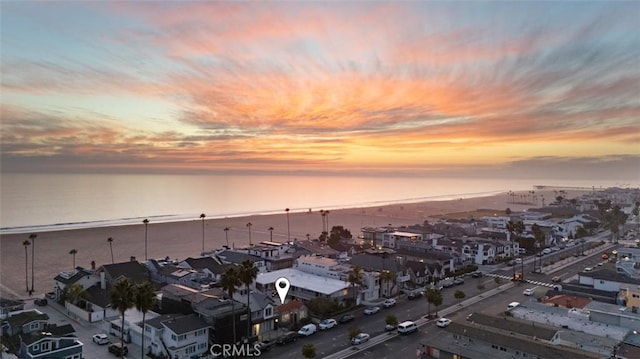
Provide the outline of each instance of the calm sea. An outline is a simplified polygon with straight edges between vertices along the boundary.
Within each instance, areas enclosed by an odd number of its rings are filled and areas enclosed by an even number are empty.
[[[558,181],[452,178],[301,176],[155,175],[53,174],[2,174],[0,178],[0,234],[138,223],[146,217],[156,222],[177,221],[197,218],[203,212],[209,218],[284,212],[285,207],[294,212],[321,209],[332,209],[394,203],[484,196],[511,190],[532,190],[534,185],[548,185],[596,188],[613,186],[617,183],[592,183],[585,181]]]

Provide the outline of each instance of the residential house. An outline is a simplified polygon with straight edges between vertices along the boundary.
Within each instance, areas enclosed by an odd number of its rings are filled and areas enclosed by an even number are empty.
[[[252,336],[261,336],[268,332],[273,331],[275,328],[277,316],[275,312],[276,303],[272,296],[256,291],[250,291],[249,306],[250,304],[252,331]],[[235,301],[246,304],[247,302],[247,296],[246,289],[235,293],[233,297]]]
[[[229,266],[229,264],[225,264],[220,258],[214,256],[212,257],[188,258],[179,263],[180,267],[185,268],[196,270],[201,273],[212,283],[219,283],[223,274]],[[205,283],[201,280],[200,282]]]
[[[25,305],[24,301],[18,301],[6,298],[0,298],[0,319],[4,319],[9,316],[10,313],[24,310]]]
[[[250,260],[258,270],[260,272],[267,272],[266,262],[263,258],[243,252],[239,250],[231,250],[227,249],[216,254],[216,256],[223,262],[221,263],[230,264],[240,265],[246,260]]]
[[[384,234],[394,232],[396,228],[388,227],[361,227],[362,238],[364,242],[369,244],[375,248],[379,246],[383,243],[384,239]]]
[[[288,279],[290,283],[290,289],[288,293],[288,297],[296,298],[302,301],[307,301],[316,298],[327,298],[341,302],[348,299],[353,298],[353,290],[348,282],[328,277],[324,277],[313,274],[294,268],[288,268],[270,272],[258,273],[256,280],[256,288],[264,293],[277,295],[275,288],[275,283],[279,278],[284,277]]]
[[[293,242],[292,246],[290,247],[289,252],[294,259],[301,256],[310,255],[315,255],[335,259],[340,257],[340,251],[332,248],[326,244],[322,242],[315,240],[308,240],[302,241],[298,240]]]
[[[21,336],[19,357],[23,359],[83,359],[83,343],[73,336],[58,336],[48,332],[38,332],[37,334],[31,335]]]
[[[432,281],[442,279],[446,277],[447,273],[439,262],[432,262],[430,263],[422,261],[407,260],[404,263],[407,273],[411,278],[411,282],[417,286],[423,286]]]
[[[140,284],[151,279],[150,278],[149,269],[144,265],[138,262],[135,257],[131,257],[131,261],[112,264],[105,264],[98,269],[101,281],[106,280],[107,288],[108,289],[117,282],[120,278],[127,277],[135,284]],[[103,273],[105,277],[102,277]]]
[[[37,310],[33,309],[34,310],[27,310],[13,313],[2,321],[0,325],[3,335],[10,336],[21,334],[27,334],[35,332],[42,332],[45,328],[49,319],[48,315]]]
[[[202,319],[195,315],[163,315],[145,322],[145,333],[149,338],[149,347],[152,354],[157,355],[164,355],[174,359],[185,359],[197,357],[208,353],[209,349],[209,334],[210,326]]]
[[[292,267],[294,258],[289,252],[289,245],[281,243],[268,241],[263,241],[256,245],[247,249],[248,254],[262,258],[265,262],[267,272]]]
[[[353,266],[359,266],[366,272],[376,272],[378,273],[389,272],[393,273],[396,279],[395,284],[396,288],[390,290],[392,295],[395,289],[403,288],[410,279],[409,275],[406,274],[402,265],[397,257],[392,254],[384,253],[381,255],[366,254],[358,254],[353,256],[347,261],[344,263]],[[387,287],[385,282],[382,287]]]
[[[288,326],[292,326],[297,324],[301,320],[309,317],[308,309],[303,302],[295,299],[293,299],[277,307],[276,308],[276,313],[280,320],[276,320],[276,325],[273,329],[279,329],[278,327],[279,325]]]
[[[418,234],[409,232],[394,231],[392,232],[386,232],[382,234],[382,242],[381,247],[390,248],[396,248],[396,241],[409,241],[416,242],[414,241],[422,242],[423,238],[422,234]]]
[[[150,259],[152,260],[146,261],[146,265],[149,271],[150,280],[156,283],[163,284],[178,284],[198,288],[201,286],[199,279],[207,277],[196,270],[187,267],[175,265],[172,261]]]
[[[85,290],[99,282],[100,278],[97,274],[95,270],[91,270],[80,267],[76,267],[75,271],[60,272],[54,279],[54,284],[53,291],[55,300],[61,300],[63,291],[66,287],[73,284],[79,286]]]
[[[496,247],[493,243],[489,242],[474,240],[469,240],[462,245],[462,255],[463,261],[467,261],[467,260],[476,265],[487,264],[493,263],[496,257]]]

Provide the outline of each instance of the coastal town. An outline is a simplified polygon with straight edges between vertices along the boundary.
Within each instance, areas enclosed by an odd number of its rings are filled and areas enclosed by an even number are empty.
[[[419,358],[640,358],[640,214],[640,189],[612,188],[589,191],[571,198],[561,189],[554,190],[554,198],[539,198],[535,191],[506,193],[505,207],[443,214],[412,225],[383,225],[345,228],[337,217],[330,227],[327,212],[321,214],[322,230],[301,238],[251,241],[251,222],[247,223],[249,246],[226,245],[206,251],[203,214],[201,255],[175,259],[171,252],[160,258],[131,258],[116,262],[110,240],[111,262],[77,266],[73,252],[73,270],[51,273],[54,285],[43,295],[32,295],[33,277],[28,259],[35,234],[24,234],[25,268],[15,268],[15,274],[25,277],[25,297],[2,296],[0,303],[2,358],[66,359],[124,357],[131,358],[211,358],[234,357],[295,358],[363,358],[386,343],[375,356],[383,359],[402,349]],[[284,277],[291,283],[284,302],[279,297],[275,282]]]

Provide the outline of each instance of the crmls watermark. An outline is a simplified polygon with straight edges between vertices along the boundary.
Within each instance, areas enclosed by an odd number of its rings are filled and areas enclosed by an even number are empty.
[[[210,353],[215,357],[257,357],[261,355],[260,345],[259,343],[247,344],[213,344],[210,349]]]

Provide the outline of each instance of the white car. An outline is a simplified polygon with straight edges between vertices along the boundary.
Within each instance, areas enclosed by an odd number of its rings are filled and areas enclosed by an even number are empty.
[[[377,313],[381,310],[381,308],[377,306],[373,306],[375,307],[369,307],[364,310],[364,314],[367,315],[371,315]]]
[[[593,268],[591,267],[586,267],[584,270],[584,272],[589,272],[593,271]]]
[[[92,341],[97,344],[99,345],[103,345],[108,344],[111,342],[107,334],[99,333],[101,334],[96,334],[92,336]]]
[[[383,302],[383,306],[386,308],[388,308],[392,307],[396,305],[396,300],[391,298],[392,299],[387,299]]]
[[[443,328],[448,326],[451,322],[451,320],[447,318],[440,318],[436,323],[437,326]]]
[[[523,291],[523,294],[527,296],[531,296],[535,294],[534,290],[530,288],[528,288]]]
[[[324,319],[326,320],[322,320],[319,324],[319,328],[320,330],[324,330],[329,329],[334,327],[338,324],[336,320],[334,319]]]
[[[351,341],[351,343],[354,345],[362,344],[370,339],[370,335],[366,333],[358,333]]]
[[[303,336],[309,336],[313,334],[317,331],[317,328],[315,324],[309,324],[305,325],[298,331],[298,335]]]

